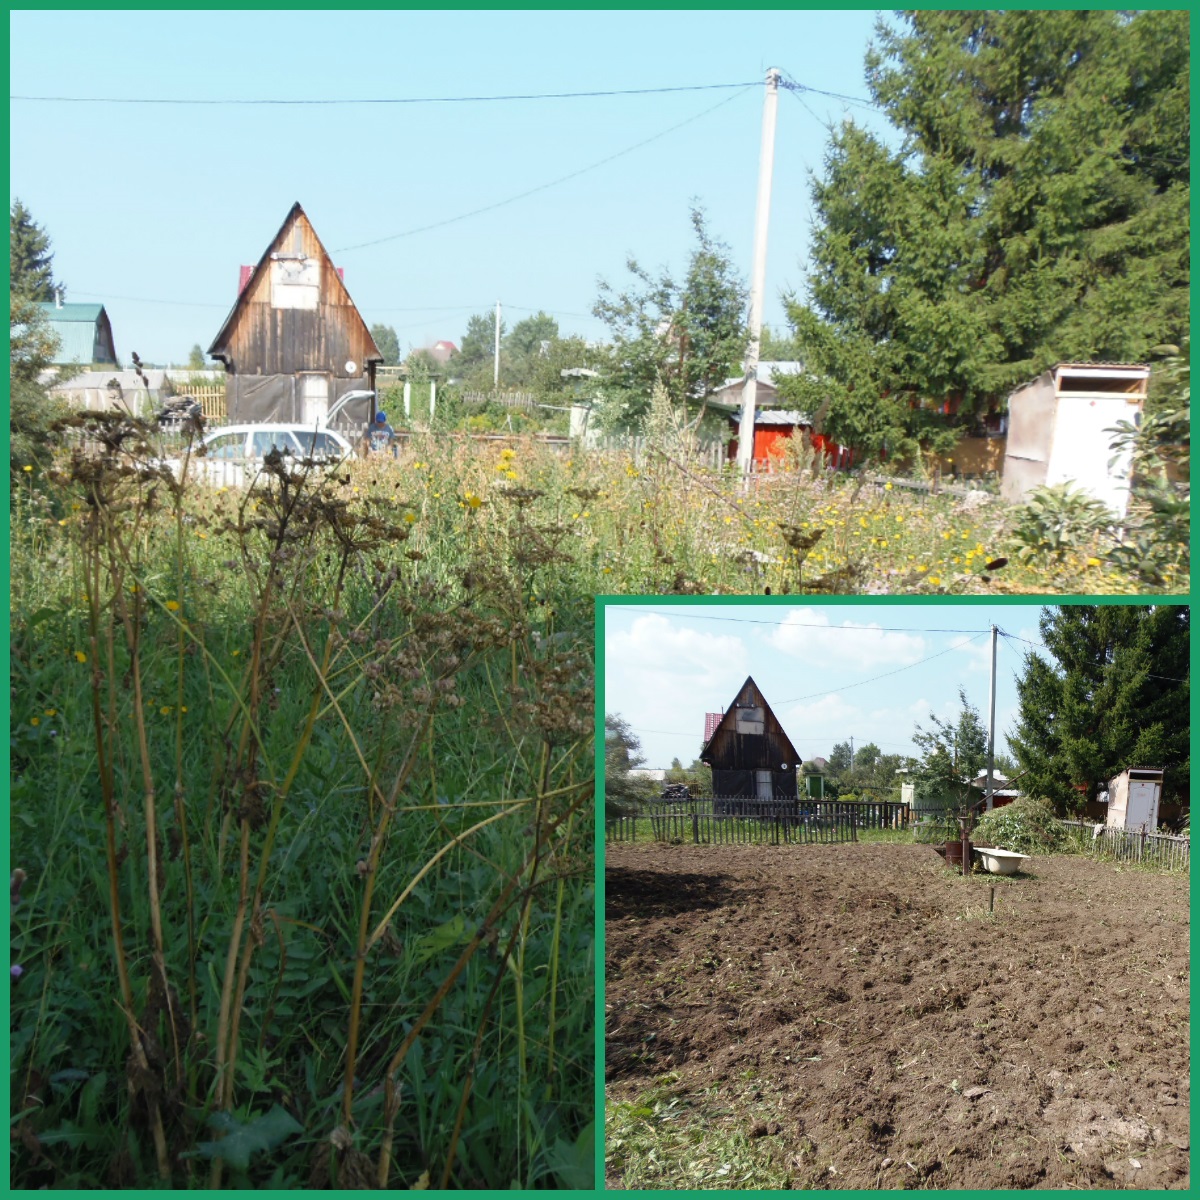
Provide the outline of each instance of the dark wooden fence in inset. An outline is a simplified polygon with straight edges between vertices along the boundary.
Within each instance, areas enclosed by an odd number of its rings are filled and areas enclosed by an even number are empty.
[[[801,844],[853,842],[861,829],[905,828],[909,819],[908,805],[894,802],[790,801],[763,801],[721,797],[644,805],[637,816],[624,816],[606,820],[606,840],[617,842],[644,840],[697,844]]]

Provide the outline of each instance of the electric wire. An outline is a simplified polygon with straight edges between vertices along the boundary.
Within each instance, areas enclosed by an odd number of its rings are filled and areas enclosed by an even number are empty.
[[[1018,635],[1009,634],[1002,630],[998,629],[999,635],[1009,640],[1019,641],[1044,651],[1053,658],[1053,653],[1043,642],[1036,642]],[[1169,677],[1147,672],[1145,677],[1166,681],[1183,683],[1190,682],[1190,677]]]
[[[444,227],[497,209],[572,180],[657,141],[682,128],[699,120],[743,95],[752,84],[737,92],[714,105],[643,140],[582,168],[499,201],[438,221],[382,237],[338,248],[332,253],[346,253],[383,244]]]
[[[746,624],[757,624],[803,628],[813,628],[831,631],[864,632],[900,632],[954,634],[982,634],[990,632],[990,627],[982,630],[974,629],[946,628],[863,626],[835,626],[816,623],[797,622],[786,619],[778,621],[755,618],[723,617],[691,612],[676,612],[673,607],[668,609],[645,608],[632,605],[619,604],[610,606],[613,611],[632,611],[664,616],[669,615],[676,619],[691,619],[717,621]]]
[[[520,94],[406,97],[265,98],[239,97],[213,98],[147,97],[85,97],[54,95],[10,95],[10,101],[37,103],[69,103],[211,107],[218,106],[334,106],[367,105],[375,106],[515,102],[666,94],[718,90],[744,89],[761,85],[761,79],[747,82],[550,93],[524,93]]]
[[[812,693],[782,701],[781,704],[789,704],[839,693],[852,688],[859,687],[916,667],[971,644],[991,632],[986,630],[963,642],[951,646],[931,656],[874,677],[823,691]]]

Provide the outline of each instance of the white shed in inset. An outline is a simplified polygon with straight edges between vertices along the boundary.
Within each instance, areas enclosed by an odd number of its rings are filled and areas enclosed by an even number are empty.
[[[1123,421],[1138,423],[1145,399],[1150,367],[1138,364],[1061,363],[1009,396],[1009,421],[1002,485],[1002,498],[1017,503],[1035,486],[1073,482],[1121,516],[1128,504],[1132,462],[1128,450],[1115,455],[1111,447],[1114,435],[1106,431]]]
[[[1164,771],[1158,767],[1131,767],[1124,770],[1110,781],[1108,787],[1109,802],[1106,823],[1108,827],[1128,830],[1154,832],[1157,826]]]

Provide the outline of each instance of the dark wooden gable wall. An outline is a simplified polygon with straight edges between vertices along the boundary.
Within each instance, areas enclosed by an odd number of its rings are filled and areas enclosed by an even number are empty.
[[[796,777],[801,759],[753,679],[748,677],[730,705],[699,757],[712,768],[713,796],[757,799],[796,800],[798,795]]]

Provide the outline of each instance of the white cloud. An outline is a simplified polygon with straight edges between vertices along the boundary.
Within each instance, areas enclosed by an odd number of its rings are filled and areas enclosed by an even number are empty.
[[[607,666],[624,666],[643,672],[665,673],[675,677],[685,676],[696,680],[726,674],[731,665],[745,666],[748,657],[746,647],[739,636],[708,633],[673,624],[668,617],[651,614],[637,617],[627,631],[615,631],[606,638],[605,661]]]
[[[991,640],[990,635],[958,645],[953,646],[952,653],[955,659],[959,660],[958,665],[972,671],[990,671],[991,665]],[[998,647],[997,653],[999,657],[1000,652]]]
[[[789,613],[787,619],[766,639],[777,651],[802,659],[814,666],[836,663],[840,667],[865,670],[875,668],[883,669],[911,665],[927,655],[926,640],[916,634],[886,631],[877,623],[860,623],[844,620],[835,624],[824,609],[798,609]]]
[[[699,751],[703,735],[703,713],[724,708],[750,672],[748,650],[739,636],[703,632],[675,624],[668,617],[656,614],[637,617],[628,629],[606,633],[604,661],[606,711],[621,714],[640,737],[651,766],[667,766],[675,755],[688,763]]]
[[[776,710],[782,724],[786,730],[796,729],[798,736],[803,730],[805,738],[822,737],[826,731],[846,728],[863,719],[862,709],[845,701],[838,693],[808,702],[785,705],[781,711]],[[841,734],[835,740],[845,740]]]

